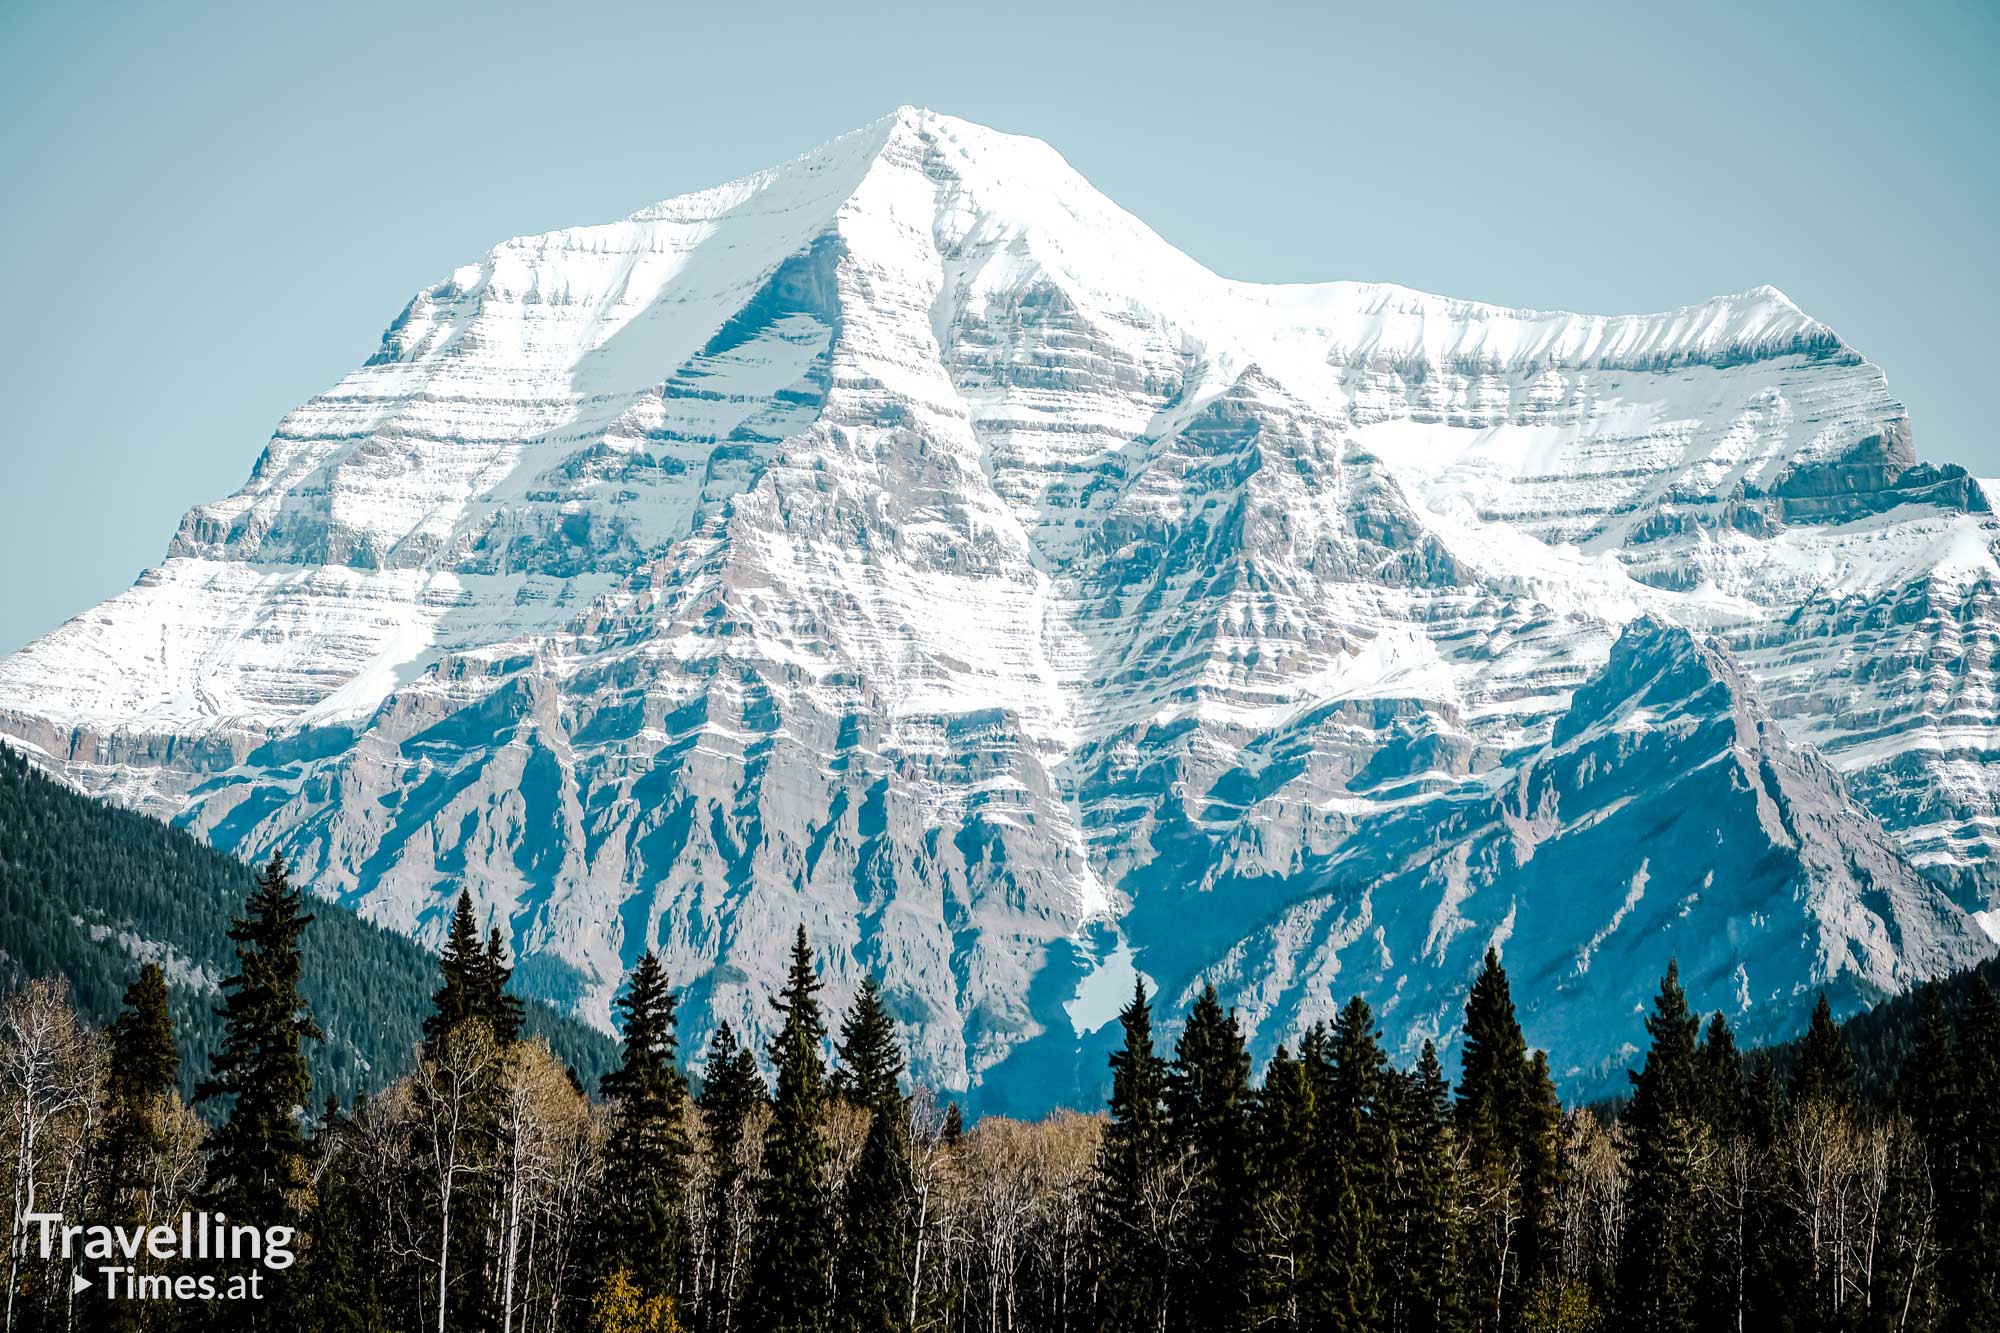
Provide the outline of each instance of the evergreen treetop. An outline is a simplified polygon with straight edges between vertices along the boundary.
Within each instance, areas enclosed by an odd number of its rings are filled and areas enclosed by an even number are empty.
[[[235,946],[240,970],[224,982],[225,1000],[218,1012],[225,1022],[225,1037],[197,1097],[228,1099],[227,1118],[213,1136],[208,1174],[210,1195],[219,1210],[269,1226],[297,1217],[303,1207],[307,1180],[302,1116],[311,1096],[302,1043],[323,1038],[300,994],[300,938],[314,918],[303,912],[302,896],[292,887],[282,854],[274,852],[246,903],[243,915],[232,920],[228,934]]]
[[[753,1241],[746,1326],[750,1333],[821,1333],[830,1326],[830,1294],[833,1289],[833,1213],[825,1179],[829,1149],[822,1127],[829,1091],[823,1053],[826,1032],[817,995],[820,988],[807,935],[802,924],[795,937],[787,979],[774,1003],[784,1022],[768,1048],[776,1074],[771,1117],[766,1131],[758,1201],[762,1223]]]
[[[731,1025],[726,1020],[718,1025],[707,1050],[704,1076],[698,1101],[711,1139],[718,1143],[734,1143],[756,1104],[766,1096],[766,1089],[752,1051],[740,1043]]]
[[[623,1017],[623,1057],[619,1068],[603,1077],[602,1090],[612,1104],[596,1262],[602,1274],[627,1273],[645,1298],[671,1297],[677,1287],[677,1265],[686,1224],[683,1200],[690,1150],[685,1123],[686,1083],[678,1066],[677,1003],[658,955],[649,949],[637,962],[615,1006]]]
[[[434,1045],[439,1038],[480,1014],[485,991],[484,956],[469,890],[462,890],[457,899],[447,938],[438,960],[441,983],[433,995],[433,1010],[423,1023],[426,1045]]]
[[[180,1066],[165,974],[158,964],[148,962],[125,992],[122,1011],[110,1028],[111,1062],[109,1075],[114,1096],[121,1101],[133,1101],[173,1090],[178,1085]]]
[[[896,1039],[894,1024],[883,1002],[878,981],[872,974],[865,976],[842,1026],[838,1050],[838,1071],[835,1076],[835,1089],[850,1102],[884,1115],[900,1112],[902,1096],[899,1084],[905,1063]]]
[[[487,1020],[493,1031],[495,1040],[504,1046],[519,1040],[525,1017],[525,1002],[507,990],[513,974],[500,928],[496,925],[490,927],[478,974],[477,1002],[479,1011]]]
[[[1793,1072],[1790,1093],[1794,1105],[1819,1099],[1841,1107],[1849,1104],[1855,1095],[1853,1057],[1832,1015],[1826,994],[1822,991],[1818,997],[1808,1030],[1798,1049],[1798,1061]]]

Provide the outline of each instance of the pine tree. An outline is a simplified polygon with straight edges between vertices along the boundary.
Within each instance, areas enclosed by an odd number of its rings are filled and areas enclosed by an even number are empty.
[[[905,1104],[899,1082],[905,1063],[873,976],[866,978],[842,1027],[837,1084],[844,1096],[869,1112],[870,1122],[862,1152],[846,1185],[838,1269],[840,1325],[857,1333],[893,1333],[908,1326],[908,1274],[915,1181],[910,1161]]]
[[[1164,1195],[1172,1153],[1165,1106],[1166,1066],[1153,1045],[1151,1011],[1143,979],[1136,980],[1133,1000],[1119,1013],[1124,1043],[1110,1058],[1112,1081],[1108,1121],[1101,1141],[1094,1185],[1093,1222],[1097,1282],[1096,1325],[1107,1333],[1160,1333],[1166,1326],[1171,1249]]]
[[[1180,1264],[1173,1283],[1177,1309],[1186,1327],[1227,1333],[1248,1326],[1252,1282],[1251,1257],[1245,1245],[1252,1233],[1248,1130],[1250,1061],[1233,1012],[1225,1015],[1213,985],[1207,985],[1192,1007],[1177,1045],[1165,1088],[1169,1132],[1186,1155],[1192,1178],[1190,1217],[1175,1245]]]
[[[1386,1265],[1382,1211],[1396,1150],[1386,1099],[1389,1072],[1369,1006],[1357,995],[1340,1011],[1327,1046],[1323,1099],[1316,1100],[1316,1145],[1319,1232],[1317,1269],[1312,1280],[1314,1327],[1340,1333],[1379,1328],[1384,1313]]]
[[[712,1270],[703,1286],[702,1327],[710,1333],[725,1333],[732,1327],[743,1281],[743,1254],[736,1222],[743,1211],[740,1198],[745,1172],[739,1152],[751,1118],[767,1092],[751,1050],[741,1045],[726,1020],[717,1027],[708,1049],[699,1103],[704,1135],[716,1162],[710,1177],[708,1209],[710,1234],[703,1248]]]
[[[1426,1040],[1415,1068],[1400,1081],[1401,1106],[1397,1121],[1396,1179],[1388,1251],[1389,1287],[1394,1302],[1388,1326],[1395,1333],[1455,1333],[1465,1327],[1462,1272],[1464,1184],[1459,1174],[1451,1120],[1450,1089],[1433,1043]]]
[[[225,1001],[217,1013],[226,1027],[208,1078],[198,1087],[197,1099],[225,1099],[227,1116],[211,1138],[206,1192],[211,1210],[263,1226],[298,1226],[310,1201],[302,1117],[311,1094],[302,1043],[324,1039],[300,993],[300,938],[314,918],[304,913],[302,896],[291,886],[283,857],[275,851],[247,900],[243,915],[232,920],[227,933],[235,947],[239,971],[223,983]],[[284,1318],[280,1305],[240,1302],[224,1307],[224,1318],[237,1328],[276,1327]]]
[[[822,1129],[829,1089],[822,1049],[826,1033],[817,996],[821,984],[813,972],[813,955],[802,925],[793,946],[789,976],[775,1004],[784,1021],[768,1052],[776,1075],[772,1115],[766,1134],[759,1197],[760,1222],[754,1239],[745,1316],[749,1333],[822,1333],[830,1327],[833,1231],[832,1210],[825,1183],[828,1146]]]
[[[672,1302],[679,1294],[680,1258],[685,1248],[683,1199],[690,1151],[685,1129],[686,1083],[678,1067],[677,1003],[658,955],[649,950],[639,958],[615,1007],[622,1013],[623,1049],[620,1067],[602,1078],[602,1090],[611,1107],[596,1256],[600,1273],[627,1272],[645,1301],[661,1296]]]
[[[1634,1333],[1667,1333],[1698,1328],[1704,1318],[1696,1300],[1702,1277],[1700,1245],[1703,1233],[1695,1207],[1698,1191],[1698,1158],[1710,1103],[1703,1081],[1696,1034],[1700,1022],[1688,1007],[1675,964],[1670,964],[1646,1025],[1651,1044],[1642,1070],[1631,1075],[1635,1094],[1623,1121],[1627,1129],[1626,1155],[1631,1178],[1617,1292],[1620,1325]]]

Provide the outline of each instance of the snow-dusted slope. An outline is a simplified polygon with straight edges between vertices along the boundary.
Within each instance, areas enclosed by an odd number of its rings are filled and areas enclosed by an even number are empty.
[[[1821,984],[1850,1006],[1993,947],[1968,912],[1993,900],[1995,524],[1983,490],[1958,469],[1920,464],[1879,371],[1768,287],[1653,316],[1611,318],[1509,310],[1371,284],[1259,287],[1213,276],[1096,193],[1046,145],[908,109],[772,171],[599,225],[509,241],[411,301],[366,366],[285,418],[241,493],[188,514],[163,563],[127,591],[0,664],[0,728],[86,789],[171,817],[248,856],[282,845],[325,892],[429,939],[461,884],[512,931],[528,982],[603,1021],[620,969],[655,945],[687,991],[691,1034],[724,1015],[761,1032],[787,935],[803,919],[826,950],[837,1003],[865,968],[882,973],[924,1077],[960,1087],[995,1072],[1061,1068],[1102,1015],[1092,969],[1138,966],[1178,999],[1209,976],[1225,983],[1265,1051],[1356,989],[1378,1002],[1398,1037],[1441,1028],[1489,940],[1531,981],[1533,1036],[1559,1041],[1574,1087],[1590,1086],[1636,1031],[1630,1005],[1669,952],[1755,1035],[1786,1028]]]

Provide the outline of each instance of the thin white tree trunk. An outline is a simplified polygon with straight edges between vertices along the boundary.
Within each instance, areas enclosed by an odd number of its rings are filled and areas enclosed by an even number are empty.
[[[441,1196],[441,1227],[437,1267],[438,1271],[436,1292],[437,1306],[437,1333],[446,1333],[446,1302],[448,1259],[451,1228],[451,1190],[448,1183]]]
[[[26,1246],[25,1215],[34,1211],[34,1187],[32,1163],[35,1135],[35,1119],[33,1105],[38,1085],[31,1075],[24,1087],[21,1130],[17,1150],[14,1208],[11,1237],[5,1326],[7,1333],[13,1333],[16,1291],[22,1256]]]
[[[508,1195],[508,1212],[504,1225],[506,1240],[503,1262],[502,1302],[503,1307],[502,1333],[512,1333],[512,1322],[520,1209],[520,1176],[518,1138],[517,1134],[513,1154],[514,1160]]]

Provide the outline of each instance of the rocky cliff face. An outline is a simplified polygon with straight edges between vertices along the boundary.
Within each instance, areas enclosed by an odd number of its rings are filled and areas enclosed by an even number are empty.
[[[867,969],[881,974],[923,1078],[1031,1107],[1095,1080],[1088,1046],[1136,966],[1176,1001],[1212,978],[1251,1023],[1261,1053],[1360,991],[1400,1042],[1448,1032],[1477,954],[1498,943],[1574,1090],[1600,1087],[1638,1029],[1634,1009],[1673,952],[1699,999],[1763,1036],[1789,1027],[1816,986],[1850,1007],[1993,949],[1975,914],[1995,901],[1994,516],[1962,470],[1920,463],[1879,371],[1770,288],[1644,318],[1506,311],[1373,284],[1261,287],[1214,277],[1099,196],[1045,145],[908,109],[778,169],[600,225],[510,241],[413,299],[365,366],[285,419],[239,494],[189,513],[159,569],[0,665],[0,730],[82,788],[177,821],[248,857],[283,846],[322,892],[429,940],[461,885],[512,932],[526,982],[603,1023],[621,969],[654,946],[686,991],[690,1047],[722,1016],[761,1034],[791,928],[803,919],[825,951],[836,1004]]]

